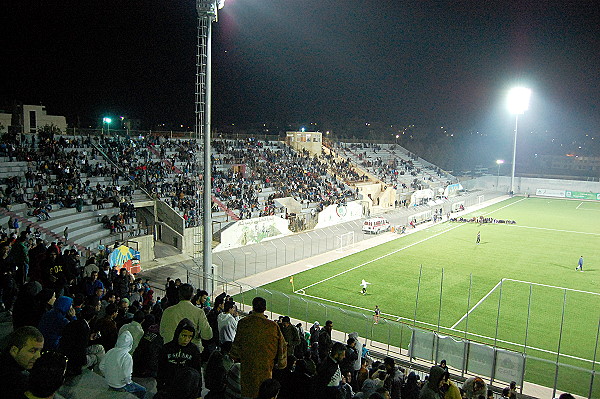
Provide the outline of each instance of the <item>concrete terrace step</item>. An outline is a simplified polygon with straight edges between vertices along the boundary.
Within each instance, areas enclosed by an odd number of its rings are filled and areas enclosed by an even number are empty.
[[[136,396],[130,393],[113,391],[109,389],[108,385],[103,377],[89,370],[84,370],[81,375],[72,378],[68,378],[58,391],[58,393],[67,399],[88,399],[92,398],[97,399],[136,399]]]

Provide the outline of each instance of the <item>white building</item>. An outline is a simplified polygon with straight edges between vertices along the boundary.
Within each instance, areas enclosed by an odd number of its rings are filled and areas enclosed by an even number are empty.
[[[4,132],[10,131],[20,133],[36,133],[42,128],[47,125],[54,125],[62,132],[66,132],[67,127],[66,118],[63,116],[48,115],[45,107],[40,105],[17,105],[13,113],[0,113],[0,122],[4,127]]]

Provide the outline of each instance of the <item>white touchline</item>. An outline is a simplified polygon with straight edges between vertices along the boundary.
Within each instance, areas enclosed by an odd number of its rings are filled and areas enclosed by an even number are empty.
[[[599,295],[600,297],[600,293],[593,292],[575,289],[550,285],[539,283],[525,281],[507,278],[502,279],[505,281],[510,281],[527,284],[546,287],[551,288],[555,288],[557,289],[570,291],[582,293],[595,295]]]
[[[567,233],[573,233],[578,234],[589,235],[600,236],[600,233],[583,232],[579,231],[574,231],[558,229],[551,228],[537,227],[532,226],[516,225],[505,225],[511,228],[517,228],[536,229],[540,230],[553,231]]]
[[[576,208],[576,210],[580,208],[579,207],[584,203],[582,202],[580,202],[580,203]]]
[[[416,242],[403,247],[381,256],[346,270],[314,283],[304,287],[302,287],[303,290],[327,281],[334,278],[354,270],[392,255],[416,245],[429,240],[438,236],[465,225],[467,223],[462,223],[455,226],[440,232]],[[494,210],[484,215],[485,216],[489,215],[495,212],[505,208],[513,205],[524,200],[525,198],[519,200]]]
[[[502,279],[483,297],[464,315],[453,325],[449,328],[454,329],[459,324],[474,310],[488,297],[495,291],[497,287],[501,285],[504,280],[505,279]]]

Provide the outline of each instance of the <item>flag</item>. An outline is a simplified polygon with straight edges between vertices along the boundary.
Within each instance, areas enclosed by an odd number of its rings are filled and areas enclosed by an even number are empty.
[[[292,275],[289,280],[292,285],[294,284],[294,278]]]

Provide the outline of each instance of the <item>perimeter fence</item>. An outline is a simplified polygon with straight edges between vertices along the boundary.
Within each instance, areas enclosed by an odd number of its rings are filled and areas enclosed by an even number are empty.
[[[454,281],[444,284],[443,270],[436,283],[439,287],[438,294],[427,288],[426,297],[424,291],[433,277],[429,275],[419,280],[414,293],[414,301],[402,299],[403,315],[387,314],[384,307],[381,319],[375,325],[373,311],[325,298],[318,298],[300,289],[286,293],[260,287],[238,286],[231,293],[237,302],[250,305],[255,295],[267,299],[269,318],[276,318],[282,314],[302,321],[306,332],[316,320],[323,325],[326,320],[333,320],[335,330],[343,333],[344,341],[349,333],[355,331],[373,348],[379,352],[402,359],[409,364],[426,362],[432,365],[446,359],[453,372],[461,376],[478,375],[485,378],[490,384],[501,387],[515,380],[522,389],[525,381],[552,388],[554,398],[561,392],[568,392],[589,398],[600,398],[600,382],[595,376],[597,367],[596,354],[598,347],[600,321],[597,314],[600,298],[593,293],[583,293],[568,289],[506,279],[493,286],[483,300],[476,303],[472,300],[485,284],[473,284],[472,276],[453,290]],[[463,292],[464,310],[451,309],[446,303],[456,303],[457,291]],[[589,314],[597,313],[586,320],[580,319],[582,303]],[[447,319],[461,321],[452,327],[441,325]]]

